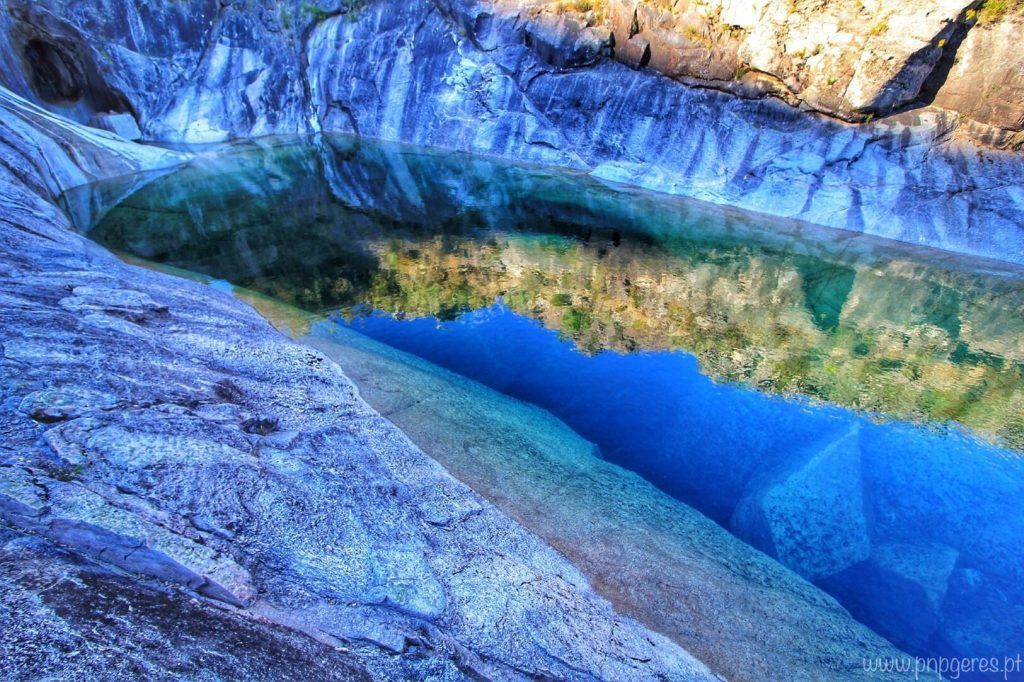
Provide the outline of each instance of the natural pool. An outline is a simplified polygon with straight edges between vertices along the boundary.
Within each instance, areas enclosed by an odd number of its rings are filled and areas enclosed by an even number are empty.
[[[860,620],[908,653],[1008,657],[1024,650],[1024,467],[1019,454],[1024,447],[1024,275],[1020,269],[603,185],[588,178],[460,156],[337,139],[311,146],[245,146],[206,156],[178,170],[116,180],[68,194],[67,206],[81,228],[110,249],[222,280],[321,316],[304,334],[319,340],[354,331],[550,412],[598,449],[602,459],[633,471],[827,591]]]

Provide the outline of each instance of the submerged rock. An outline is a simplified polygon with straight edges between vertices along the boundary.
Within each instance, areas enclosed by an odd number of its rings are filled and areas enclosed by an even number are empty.
[[[735,533],[803,575],[813,580],[830,576],[866,558],[871,550],[862,492],[859,426],[854,426],[849,432],[824,442],[804,460],[798,458],[794,470],[785,472],[766,483],[753,483],[747,496],[739,502],[733,515],[731,527]]]
[[[869,559],[825,580],[826,587],[840,590],[848,596],[847,605],[856,616],[907,650],[924,655],[929,651],[931,640],[943,620],[943,609],[952,576],[960,553],[951,547],[934,544],[886,543],[874,546]]]
[[[963,566],[956,569],[950,576],[942,616],[943,623],[934,638],[952,652],[972,651],[1001,660],[1014,660],[1013,649],[1007,649],[1006,642],[1024,642],[1024,602],[1020,598],[1020,586],[1005,580],[994,579],[979,568]],[[995,631],[988,625],[994,618],[1001,618],[1007,625]],[[1020,672],[1018,667],[1010,672]]]

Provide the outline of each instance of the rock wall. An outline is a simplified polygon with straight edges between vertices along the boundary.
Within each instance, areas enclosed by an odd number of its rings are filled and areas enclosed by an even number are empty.
[[[794,106],[857,122],[886,116],[910,105],[935,104],[990,129],[984,136],[989,142],[1019,145],[1024,122],[1020,77],[1024,56],[1014,42],[1024,20],[1024,5],[1012,0],[945,0],[925,4],[894,0],[842,1],[785,0],[433,0],[441,13],[451,13],[451,5],[486,22],[511,18],[524,30],[514,37],[560,69],[583,66],[608,57],[634,68],[644,67],[688,85],[724,90],[748,98],[778,97]],[[382,0],[239,0],[232,2],[139,3],[134,0],[43,1],[5,0],[0,18],[0,40],[7,48],[0,59],[0,79],[8,88],[81,118],[100,110],[128,110],[147,125],[162,118],[145,132],[155,140],[185,137],[193,142],[303,128],[307,121],[304,46],[313,27],[336,15],[354,22],[366,21],[360,14]],[[400,14],[418,25],[423,9]]]
[[[600,177],[816,223],[962,252],[1024,262],[1024,192],[1024,157],[980,147],[964,139],[955,114],[932,108],[914,110],[861,126],[803,113],[779,101],[742,99],[713,90],[685,87],[665,77],[601,58],[588,66],[561,68],[525,45],[529,27],[515,15],[495,14],[479,2],[381,1],[366,7],[356,22],[333,18],[317,26],[308,44],[312,101],[326,129],[353,130],[365,135],[587,169]],[[575,41],[547,45],[569,60],[586,48]]]
[[[4,0],[0,14],[0,44],[4,54],[0,82],[13,91],[83,123],[96,124],[96,116],[111,111],[133,115],[147,140],[205,142],[307,130],[310,122],[298,44],[304,27],[313,21],[315,5],[305,2],[192,0],[188,2],[141,3],[134,0],[91,0],[82,3],[65,0]]]
[[[862,3],[794,3],[768,2],[655,3],[462,0],[257,1],[140,4],[132,0],[4,0],[0,7],[0,79],[12,91],[73,119],[145,139],[190,143],[285,133],[346,132],[588,170],[600,177],[810,222],[1021,263],[1024,259],[1024,156],[1015,152],[1021,125],[1021,54],[1014,42],[1023,15],[1014,3]],[[685,36],[708,43],[711,56],[694,54]],[[874,121],[854,125],[800,108]]]
[[[1011,36],[1019,34],[1024,5],[1006,0],[943,0],[924,4],[899,0],[697,0],[553,0],[498,1],[505,11],[525,14],[542,27],[540,40],[557,39],[559,35],[589,33],[615,59],[631,66],[645,65],[680,82],[725,90],[747,97],[775,96],[799,107],[857,121],[884,116],[909,105],[930,103],[938,91],[945,91],[941,106],[1004,132],[1021,132],[1024,107],[1019,97],[1006,96],[1019,89],[1018,75],[1024,58]],[[966,74],[993,87],[975,89],[969,98],[945,84],[955,63],[956,80]],[[993,116],[991,108],[1004,110]]]

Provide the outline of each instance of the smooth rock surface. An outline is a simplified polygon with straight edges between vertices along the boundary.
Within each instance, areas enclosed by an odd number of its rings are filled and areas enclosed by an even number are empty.
[[[969,32],[960,44],[956,59],[941,67],[948,70],[945,80],[935,95],[934,103],[938,106],[960,112],[971,119],[996,129],[1017,132],[1024,130],[1024,99],[1021,94],[1024,83],[1024,50],[1020,50],[1019,41],[1024,29],[1024,4],[1010,2],[1002,3],[992,2],[993,6],[1004,7],[1002,14],[981,10],[978,25]]]
[[[156,579],[224,604],[227,632],[249,632],[267,647],[296,639],[295,630],[340,649],[363,649],[373,676],[393,679],[534,678],[653,680],[710,680],[711,672],[680,646],[614,611],[567,560],[452,477],[360,399],[350,381],[324,356],[286,340],[249,307],[214,289],[130,267],[75,233],[54,203],[55,191],[92,168],[148,167],[174,157],[61,123],[10,97],[0,112],[0,187],[4,208],[0,239],[0,314],[3,390],[0,400],[0,521],[145,580]],[[42,656],[64,676],[99,673],[97,655],[62,657],[44,644]],[[151,629],[130,637],[118,627],[99,637],[99,644],[138,651],[153,646]],[[26,606],[5,630],[5,640],[26,641],[38,621]],[[4,650],[18,675],[31,675],[39,659],[18,646]],[[36,563],[38,545],[13,544],[11,566]],[[47,553],[42,571],[64,572],[65,559]],[[218,667],[194,656],[187,664],[205,675]],[[16,580],[9,599],[24,602],[24,586]],[[70,619],[73,628],[91,617],[78,608]],[[41,621],[47,628],[54,622],[43,602]],[[25,155],[34,147],[48,150],[45,155]],[[211,633],[203,647],[219,646]],[[168,659],[161,649],[152,665]],[[145,612],[128,621],[145,623]]]
[[[131,141],[139,141],[142,137],[142,133],[134,117],[130,113],[124,112],[122,113],[103,113],[95,115],[90,122],[92,126],[115,133],[117,135]]]

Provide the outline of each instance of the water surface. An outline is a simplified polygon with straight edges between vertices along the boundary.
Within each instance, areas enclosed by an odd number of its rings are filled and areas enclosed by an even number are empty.
[[[599,448],[599,456],[632,470],[834,595],[856,617],[912,654],[1004,657],[1024,650],[1024,469],[1018,452],[1024,448],[1024,279],[1011,267],[609,186],[587,178],[486,160],[338,139],[319,147],[246,145],[171,172],[125,179],[69,194],[68,207],[92,238],[114,250],[218,278],[312,312],[551,412]]]

